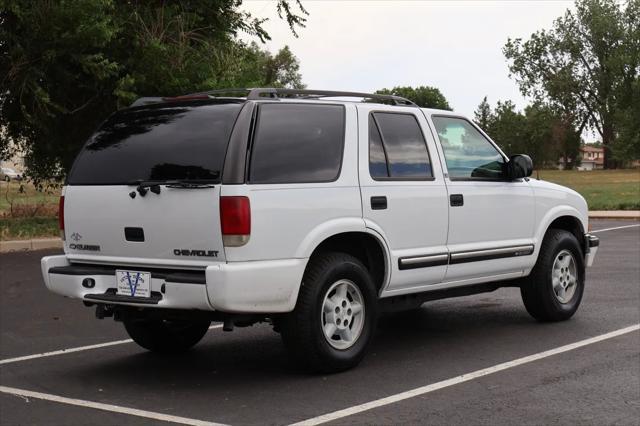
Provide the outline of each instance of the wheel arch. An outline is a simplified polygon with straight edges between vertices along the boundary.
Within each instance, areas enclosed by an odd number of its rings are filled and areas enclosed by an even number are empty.
[[[567,231],[573,234],[579,242],[582,249],[584,245],[583,243],[585,231],[581,221],[575,216],[560,216],[553,220],[548,226],[547,233],[549,229],[559,229]]]
[[[379,294],[389,280],[390,270],[390,263],[388,250],[386,245],[380,236],[366,228],[365,230],[351,231],[337,233],[327,237],[318,244],[311,253],[309,257],[309,261],[315,256],[321,253],[330,252],[338,252],[350,254],[360,260],[369,271]]]
[[[588,227],[588,219],[585,215],[580,213],[577,209],[569,206],[560,206],[549,211],[541,222],[536,233],[536,260],[538,256],[540,247],[549,229],[559,229],[567,231],[574,235],[582,248],[584,249],[584,235]]]

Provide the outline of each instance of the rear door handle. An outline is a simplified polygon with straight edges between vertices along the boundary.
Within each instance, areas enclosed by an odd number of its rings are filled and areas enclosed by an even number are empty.
[[[387,200],[386,196],[372,196],[370,200],[371,202],[371,206],[372,210],[380,210],[387,209]]]
[[[463,206],[464,204],[464,199],[462,194],[451,194],[450,197],[450,205],[453,207]]]

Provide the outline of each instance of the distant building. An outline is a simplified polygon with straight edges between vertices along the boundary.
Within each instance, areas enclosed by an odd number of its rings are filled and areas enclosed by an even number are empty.
[[[604,165],[604,148],[586,144],[585,144],[580,147],[581,164],[576,169],[583,170],[590,170],[603,169]],[[567,162],[563,156],[559,161],[558,166],[559,169],[564,169]]]
[[[15,152],[11,157],[4,160],[0,161],[0,167],[8,167],[13,169],[22,174],[25,170],[24,157],[24,153],[20,152]],[[10,143],[11,148],[15,148],[12,141]],[[0,132],[3,132],[3,127]]]
[[[583,145],[580,149],[580,153],[582,158],[581,163],[579,167],[582,170],[586,170],[603,169],[604,165],[604,148],[587,145]]]
[[[587,144],[581,145],[580,152],[581,160],[580,164],[577,168],[577,170],[598,170],[604,168],[604,147]],[[633,168],[635,169],[640,168],[640,159],[636,159],[617,163],[619,168]],[[562,156],[558,162],[558,169],[563,170],[566,166],[566,160]]]

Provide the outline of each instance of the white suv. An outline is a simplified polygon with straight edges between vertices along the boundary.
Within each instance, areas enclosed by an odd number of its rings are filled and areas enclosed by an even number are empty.
[[[471,120],[449,111],[422,109],[403,98],[359,93],[280,89],[251,89],[234,98],[217,91],[174,98],[144,98],[109,117],[84,146],[69,175],[60,200],[60,225],[66,254],[42,258],[43,279],[50,290],[96,307],[97,318],[111,316],[122,322],[135,342],[152,351],[169,352],[190,348],[204,336],[212,320],[223,321],[225,330],[265,320],[272,323],[294,356],[313,369],[328,372],[349,369],[361,360],[375,330],[377,317],[381,311],[414,308],[426,301],[491,291],[508,286],[520,287],[526,310],[540,321],[566,320],[578,309],[584,290],[585,266],[591,266],[599,240],[588,233],[587,202],[577,193],[564,187],[530,178],[532,161],[524,154],[509,158]]]

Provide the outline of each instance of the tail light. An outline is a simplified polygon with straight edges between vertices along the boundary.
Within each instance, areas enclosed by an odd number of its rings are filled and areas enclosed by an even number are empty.
[[[61,196],[59,200],[59,205],[58,216],[59,226],[60,236],[63,241],[65,240],[64,216],[64,201],[65,197]]]
[[[228,247],[238,247],[246,244],[249,240],[251,229],[251,215],[249,198],[244,196],[222,196],[220,199],[220,215],[223,244]]]

